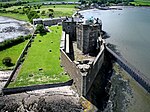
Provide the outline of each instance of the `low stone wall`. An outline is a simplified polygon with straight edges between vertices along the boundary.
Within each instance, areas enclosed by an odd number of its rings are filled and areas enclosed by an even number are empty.
[[[58,25],[56,24],[63,22],[61,21],[65,20],[65,17],[61,17],[63,18],[49,18],[43,19],[39,18],[37,19],[33,19],[33,25],[40,24],[44,24],[42,25],[47,26]]]
[[[8,88],[3,88],[3,94],[6,95],[19,93],[24,92],[30,91],[43,89],[52,88],[66,86],[71,86],[73,81],[71,80],[68,81],[63,83],[49,84],[38,85],[28,86],[22,87]]]
[[[144,89],[150,93],[150,79],[147,78],[147,77],[134,67],[128,62],[123,58],[119,57],[116,53],[111,50],[110,48],[106,47],[106,49],[109,53],[120,66],[128,73],[129,73],[129,75],[137,81]]]
[[[25,61],[21,59],[23,59],[23,58],[27,53],[28,48],[31,46],[31,41],[32,43],[34,36],[34,32],[32,36],[30,39],[23,50],[18,59],[16,63],[15,68],[14,68],[12,73],[11,74],[4,87],[4,88],[8,88],[7,87],[11,81],[14,76],[14,75],[16,72],[19,66],[21,65],[22,61]]]

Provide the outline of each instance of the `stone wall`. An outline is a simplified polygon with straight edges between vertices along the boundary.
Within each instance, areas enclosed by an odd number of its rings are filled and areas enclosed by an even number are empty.
[[[70,76],[74,81],[74,83],[76,87],[79,94],[82,95],[82,84],[83,86],[82,81],[82,75],[80,71],[76,66],[76,65],[69,57],[65,51],[66,41],[65,43],[66,39],[66,35],[64,31],[63,30],[62,35],[60,46],[61,61],[61,64],[64,68],[65,70]]]
[[[91,67],[88,72],[85,78],[84,79],[84,84],[85,86],[84,90],[85,88],[84,92],[85,90],[84,95],[86,95],[87,94],[92,85],[94,80],[95,80],[95,78],[97,75],[100,69],[101,68],[104,61],[104,51],[105,49],[103,44],[101,51],[99,53],[91,66]]]
[[[33,19],[33,25],[39,24],[43,24],[44,26],[48,26],[57,25],[57,24],[62,22],[65,18],[63,17],[61,18],[49,18],[43,19],[39,18],[37,19]]]
[[[21,65],[24,60],[24,58],[27,53],[28,49],[31,45],[32,42],[35,37],[34,32],[36,31],[34,31],[31,38],[30,39],[23,50],[22,51],[18,59],[17,60],[15,67],[13,70],[13,71],[10,76],[5,85],[4,88],[8,88],[7,87],[11,81],[12,81],[15,74],[19,66]]]
[[[74,63],[75,62],[72,62],[65,52],[61,49],[60,48],[61,56],[61,65],[63,66],[65,70],[70,76],[74,81],[74,83],[79,94],[82,95],[82,91],[83,85],[82,80],[83,82],[82,74],[81,74],[79,69],[78,69]]]

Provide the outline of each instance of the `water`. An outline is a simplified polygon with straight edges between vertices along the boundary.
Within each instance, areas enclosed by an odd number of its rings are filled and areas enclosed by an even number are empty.
[[[123,7],[123,10],[99,10],[95,9],[87,11],[82,11],[81,13],[87,18],[91,17],[91,16],[100,18],[102,20],[103,26],[103,30],[107,32],[110,36],[110,38],[106,39],[106,42],[109,43],[116,45],[118,50],[125,59],[142,72],[150,79],[150,66],[149,68],[150,60],[150,8],[142,7]]]
[[[1,42],[7,39],[14,38],[15,38],[22,35],[26,35],[30,34],[33,30],[33,28],[27,23],[23,21],[19,21],[11,18],[3,17],[0,16],[0,42]]]

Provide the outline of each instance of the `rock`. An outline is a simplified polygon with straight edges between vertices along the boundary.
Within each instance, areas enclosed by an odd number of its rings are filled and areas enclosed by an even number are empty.
[[[78,65],[79,65],[79,62],[78,61],[74,61],[75,64]]]
[[[86,72],[89,70],[90,66],[91,65],[85,64],[83,64],[83,70]]]

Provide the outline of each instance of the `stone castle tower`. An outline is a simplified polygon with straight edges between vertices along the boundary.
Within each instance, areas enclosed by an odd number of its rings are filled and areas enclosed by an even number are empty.
[[[95,22],[94,23],[94,19],[86,20],[82,23],[78,23],[76,27],[77,44],[78,49],[79,49],[85,54],[92,53],[96,52],[96,50],[98,46],[97,42],[98,38],[100,35],[100,33],[102,29],[102,25],[101,21],[97,18]]]
[[[62,22],[63,30],[64,31],[68,34],[69,34],[71,40],[74,41],[76,40],[76,24],[81,22],[79,18],[69,18],[65,17],[67,18]]]

